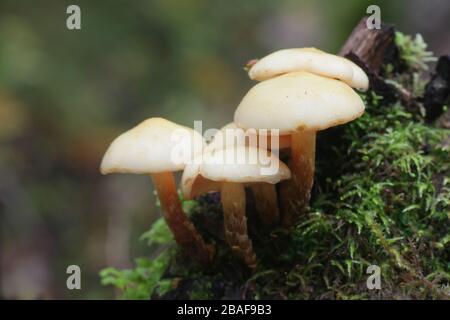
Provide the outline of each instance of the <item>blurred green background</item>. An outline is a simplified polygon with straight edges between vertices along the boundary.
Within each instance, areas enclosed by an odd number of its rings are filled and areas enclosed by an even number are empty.
[[[202,120],[204,129],[220,127],[231,120],[235,108],[243,95],[252,85],[242,67],[249,59],[262,56],[276,49],[291,47],[314,46],[335,53],[371,3],[380,5],[383,20],[394,23],[404,33],[421,33],[437,55],[450,52],[450,4],[449,0],[433,1],[258,1],[168,0],[146,1],[36,1],[0,0],[0,298],[113,298],[113,290],[100,286],[98,271],[107,266],[122,268],[131,267],[134,257],[151,255],[139,237],[159,214],[149,177],[124,175],[100,176],[98,169],[103,153],[115,136],[148,117],[161,116],[191,127],[194,120]],[[71,264],[80,265],[82,272],[82,289],[70,291],[66,287],[66,267]],[[74,3],[81,7],[81,31],[71,31],[66,28],[66,7]]]

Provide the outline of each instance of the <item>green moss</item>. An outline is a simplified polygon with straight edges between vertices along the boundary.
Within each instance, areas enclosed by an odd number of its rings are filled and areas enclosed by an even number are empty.
[[[152,225],[150,229],[141,235],[140,240],[142,241],[146,241],[148,246],[157,245],[161,245],[169,243],[173,240],[173,236],[163,218],[158,218]]]
[[[416,34],[415,37],[409,36],[411,35],[406,35],[400,32],[396,32],[395,37],[395,41],[398,48],[399,48],[400,58],[410,70],[415,71],[424,71],[428,69],[427,63],[430,62],[437,60],[430,51],[427,51],[427,45],[420,34]]]
[[[217,246],[217,255],[213,266],[207,270],[202,270],[176,250],[163,221],[158,221],[144,237],[152,245],[164,243],[166,250],[155,260],[138,260],[135,270],[118,271],[113,269],[102,270],[103,283],[113,285],[121,290],[124,298],[228,298],[347,299],[394,298],[449,298],[444,286],[450,282],[450,214],[449,139],[450,131],[429,126],[399,103],[383,106],[381,97],[369,92],[362,96],[366,103],[366,113],[356,121],[318,137],[317,174],[310,208],[290,233],[282,229],[266,230],[254,215],[251,202],[248,210],[250,233],[260,264],[253,275],[233,258],[221,235],[222,222],[220,202],[208,195],[189,207],[191,217],[207,240]],[[397,34],[402,59],[408,66],[408,72],[390,76],[392,81],[400,84],[413,83],[430,57],[420,37],[412,38]],[[382,290],[368,290],[366,286],[368,265],[377,264],[381,269]],[[411,91],[417,95],[418,86]]]
[[[124,270],[119,270],[112,268],[107,268],[101,271],[100,274],[103,285],[112,285],[121,291],[120,296],[124,299],[148,299],[156,290],[160,293],[166,293],[169,289],[167,284],[172,282],[167,280],[162,281],[161,277],[165,271],[167,266],[170,261],[170,250],[169,250],[161,254],[156,258],[151,260],[142,258],[136,260],[136,266],[134,269]]]
[[[212,283],[207,281],[200,281],[195,285],[193,289],[190,290],[189,294],[189,298],[195,300],[200,300],[211,299],[212,297],[211,291],[212,287]]]

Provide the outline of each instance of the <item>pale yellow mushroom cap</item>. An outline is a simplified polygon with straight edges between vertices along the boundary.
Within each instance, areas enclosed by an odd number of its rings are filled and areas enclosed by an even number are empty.
[[[249,183],[258,182],[263,182],[275,184],[282,180],[290,178],[290,169],[274,155],[265,149],[250,147],[239,146],[234,148],[226,148],[209,153],[203,155],[203,160],[199,171],[202,176],[210,180],[216,181],[229,182]]]
[[[244,129],[237,126],[233,121],[220,129],[213,137],[210,143],[205,148],[205,153],[215,150],[235,146],[243,146],[262,147],[268,149],[282,149],[290,147],[290,135],[275,135],[272,131],[267,131],[265,135],[259,134],[256,129]],[[278,139],[278,143],[275,143],[275,139]]]
[[[182,170],[188,162],[192,161],[195,155],[201,153],[204,143],[203,137],[197,132],[192,129],[169,121],[162,118],[149,118],[130,130],[122,134],[113,141],[106,152],[103,158],[100,169],[102,174],[115,173],[127,173],[146,174],[164,172],[169,172]]]
[[[274,52],[257,61],[250,69],[248,73],[251,79],[259,81],[266,80],[286,73],[298,71],[306,71],[326,77],[338,79],[346,83],[350,86],[362,90],[367,90],[369,83],[366,73],[357,65],[350,60],[345,58],[324,52],[315,48],[294,48],[292,49],[285,49]]]
[[[316,75],[308,72],[303,71],[290,73],[258,83],[245,95],[235,112],[234,121],[238,126],[246,128],[267,129],[275,128],[280,129],[280,134],[287,134],[303,130],[322,130],[334,126],[352,121],[362,115],[365,109],[363,101],[353,89],[343,82],[337,80]]]
[[[220,191],[221,182],[232,182],[248,184],[263,182],[273,184],[277,183],[282,180],[289,179],[291,175],[289,168],[273,154],[264,149],[252,147],[237,146],[239,147],[229,147],[219,150],[214,150],[203,154],[200,162],[187,165],[183,173],[181,185],[184,197],[189,199],[207,192]]]

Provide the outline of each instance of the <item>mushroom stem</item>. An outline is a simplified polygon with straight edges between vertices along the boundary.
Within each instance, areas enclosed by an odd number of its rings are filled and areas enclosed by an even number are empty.
[[[251,269],[255,268],[257,264],[256,257],[253,251],[252,242],[248,237],[247,228],[247,219],[245,213],[245,208],[246,204],[244,187],[241,183],[223,182],[221,189],[221,198],[224,214],[224,219],[225,239],[232,249],[232,251],[246,263]]]
[[[213,250],[211,246],[206,245],[201,236],[183,211],[181,203],[178,194],[174,177],[172,172],[160,172],[151,174],[160,202],[164,217],[168,226],[172,232],[177,243],[198,261],[203,264],[207,264],[212,260]]]
[[[277,201],[277,195],[275,185],[268,183],[257,183],[253,185],[252,184],[251,188],[254,198],[256,210],[264,224],[269,226],[277,223],[279,218],[279,211]]]
[[[285,227],[290,227],[295,224],[299,216],[303,213],[309,202],[312,187],[314,182],[315,158],[316,131],[299,131],[291,136],[291,159],[289,165],[293,179],[282,183],[280,193],[281,191],[282,205],[283,209],[282,224]]]

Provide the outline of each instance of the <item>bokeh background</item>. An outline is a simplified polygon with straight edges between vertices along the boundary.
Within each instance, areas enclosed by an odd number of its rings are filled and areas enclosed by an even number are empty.
[[[262,56],[276,49],[291,47],[314,46],[334,53],[338,50],[370,4],[379,4],[383,21],[391,22],[406,33],[421,33],[437,55],[450,52],[450,2],[446,0],[376,2],[359,0],[325,1],[156,0],[152,1],[32,1],[0,0],[0,298],[37,298],[98,299],[115,297],[112,289],[100,286],[98,271],[107,266],[125,268],[133,266],[133,258],[150,254],[145,244],[138,239],[159,214],[149,177],[128,175],[100,176],[98,169],[104,151],[115,136],[148,117],[160,116],[191,127],[194,120],[202,120],[204,128],[217,128],[232,120],[234,110],[243,95],[252,85],[242,67],[249,59]],[[66,28],[66,7],[74,3],[81,7],[82,30],[72,32]],[[71,264],[80,265],[82,272],[82,289],[70,291],[66,288],[66,267]]]

